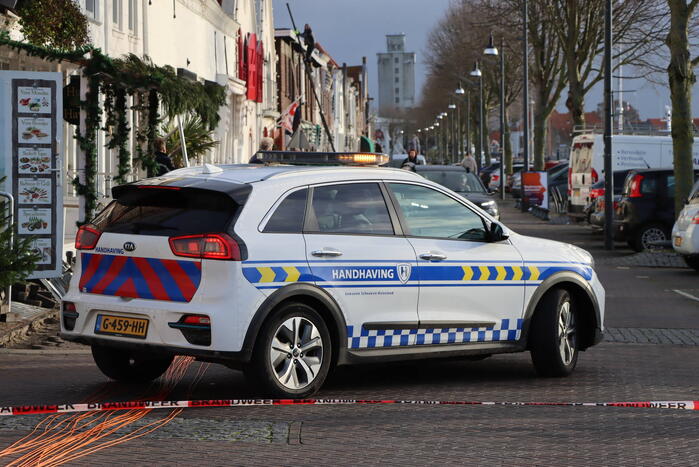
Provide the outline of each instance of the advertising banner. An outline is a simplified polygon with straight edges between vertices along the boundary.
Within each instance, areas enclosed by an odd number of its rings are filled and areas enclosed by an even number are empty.
[[[549,209],[548,202],[548,191],[547,172],[542,171],[540,172],[526,172],[522,174],[522,184],[524,188],[524,196],[529,206],[538,206],[545,209]]]
[[[62,275],[63,219],[62,135],[63,83],[62,73],[15,71],[0,71],[0,163],[0,178],[7,177],[0,189],[12,193],[14,197],[13,227],[17,236],[31,238],[35,251],[40,258],[35,271],[29,278],[50,278]]]

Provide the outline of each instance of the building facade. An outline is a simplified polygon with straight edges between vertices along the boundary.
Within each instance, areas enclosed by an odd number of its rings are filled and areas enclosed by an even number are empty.
[[[397,111],[408,109],[415,106],[415,72],[416,54],[412,52],[406,52],[406,38],[405,34],[386,35],[387,51],[378,54],[379,106],[379,116],[390,116]]]

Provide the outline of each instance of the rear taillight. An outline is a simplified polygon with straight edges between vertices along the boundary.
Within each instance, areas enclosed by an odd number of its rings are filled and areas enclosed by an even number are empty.
[[[643,196],[641,191],[641,187],[644,176],[639,174],[635,174],[630,184],[630,188],[629,197],[632,198],[642,198]]]
[[[591,189],[590,194],[590,198],[593,200],[599,197],[603,197],[605,192],[605,189],[603,188],[598,188],[594,189]]]
[[[699,214],[697,214],[691,219],[690,223],[693,224],[699,224]]]
[[[63,324],[66,330],[71,331],[74,329],[76,321],[79,315],[73,302],[62,302],[62,312]]]
[[[79,250],[89,250],[94,249],[101,235],[101,232],[91,225],[84,225],[79,228],[76,237],[75,244],[75,248]]]
[[[592,182],[593,184],[597,182],[599,179],[598,174],[594,168],[591,169],[591,174]]]
[[[215,234],[206,234],[172,237],[168,240],[173,254],[180,256],[207,259],[226,260],[241,261],[240,247],[237,242],[227,234],[223,233],[217,233]]]
[[[568,169],[568,192],[569,198],[572,193],[572,167]]]
[[[491,182],[495,182],[499,181],[499,175],[492,175],[491,178]]]
[[[191,325],[210,326],[211,322],[209,317],[205,315],[185,315],[181,321],[181,323]]]

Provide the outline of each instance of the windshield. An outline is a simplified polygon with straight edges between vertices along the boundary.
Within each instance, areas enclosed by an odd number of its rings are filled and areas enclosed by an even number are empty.
[[[699,204],[699,181],[697,181],[694,185],[689,197],[690,204]]]
[[[456,192],[482,193],[486,192],[482,184],[476,175],[470,172],[449,170],[440,171],[435,170],[421,172],[420,174],[429,180],[446,187]]]
[[[587,173],[591,168],[593,151],[592,153],[592,143],[578,143],[573,149],[570,160],[571,160],[573,173]]]

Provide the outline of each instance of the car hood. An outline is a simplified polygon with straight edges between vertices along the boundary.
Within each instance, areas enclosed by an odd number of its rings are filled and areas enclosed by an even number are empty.
[[[585,250],[574,245],[566,243],[518,234],[510,232],[510,240],[520,253],[525,262],[558,262],[582,264],[591,266],[593,263],[592,255]]]
[[[493,197],[485,193],[461,192],[457,192],[457,193],[475,204],[480,205],[481,203],[493,200]]]

